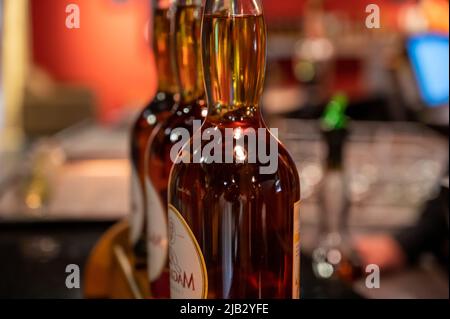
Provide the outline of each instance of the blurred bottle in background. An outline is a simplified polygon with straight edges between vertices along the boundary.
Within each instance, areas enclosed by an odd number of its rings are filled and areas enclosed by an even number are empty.
[[[201,43],[200,38],[202,11],[202,0],[176,0],[172,22],[172,29],[176,51],[175,52],[175,61],[177,78],[180,89],[179,96],[179,101],[176,108],[170,117],[153,133],[146,152],[147,157],[146,188],[146,198],[148,206],[148,228],[149,236],[148,245],[150,279],[153,296],[157,298],[168,298],[170,294],[169,286],[167,215],[167,194],[169,175],[173,164],[170,155],[172,147],[181,139],[173,130],[183,128],[192,133],[194,120],[202,120],[206,114],[206,104],[204,100],[204,94],[203,75],[201,63]]]
[[[132,165],[131,186],[130,240],[135,257],[135,267],[145,272],[147,268],[147,229],[145,185],[145,171],[146,149],[152,132],[169,117],[176,104],[177,87],[176,78],[173,65],[173,46],[170,29],[171,25],[171,0],[154,0],[153,5],[153,34],[152,38],[156,64],[158,75],[158,85],[157,92],[154,98],[140,113],[132,129],[131,136],[131,161]]]
[[[319,227],[319,236],[317,246],[313,252],[313,266],[316,276],[323,279],[342,279],[346,281],[351,281],[358,276],[359,268],[355,259],[352,255],[347,225],[348,221],[350,205],[348,185],[344,169],[344,156],[345,146],[348,134],[348,120],[345,113],[348,104],[347,97],[342,94],[336,94],[328,105],[321,120],[321,127],[324,141],[327,146],[328,155],[326,160],[323,179],[319,195],[320,218]]]

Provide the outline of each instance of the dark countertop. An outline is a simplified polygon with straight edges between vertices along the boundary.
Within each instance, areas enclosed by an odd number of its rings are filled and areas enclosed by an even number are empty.
[[[72,264],[79,265],[82,279],[83,271],[91,250],[101,236],[114,223],[106,222],[81,222],[75,223],[59,222],[41,223],[28,223],[10,224],[0,223],[0,260],[7,261],[0,263],[0,273],[2,277],[0,281],[0,298],[83,298],[82,289],[68,289],[65,284],[66,276],[65,270],[67,265]],[[316,280],[312,271],[310,259],[306,256],[302,256],[301,275],[302,298],[361,298],[351,288],[343,284],[337,283],[332,285]]]

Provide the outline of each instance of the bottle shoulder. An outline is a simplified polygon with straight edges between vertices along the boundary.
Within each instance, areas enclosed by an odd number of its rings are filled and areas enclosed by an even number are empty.
[[[172,131],[178,128],[186,129],[190,131],[193,126],[193,121],[196,120],[203,122],[204,118],[202,116],[201,109],[203,104],[198,101],[194,101],[190,103],[184,103],[181,101],[174,101],[172,110],[168,116],[161,123],[156,134],[161,138],[164,136],[169,137]]]
[[[256,155],[256,162],[251,162],[237,163],[236,158],[236,154],[234,154],[233,163],[227,163],[224,161],[219,163],[208,161],[208,154],[204,153],[207,142],[201,141],[201,162],[196,162],[194,157],[190,155],[189,162],[182,162],[174,164],[171,175],[172,184],[171,182],[172,192],[176,193],[178,189],[183,189],[191,187],[194,180],[200,188],[204,190],[210,189],[218,193],[226,193],[231,191],[238,194],[253,193],[257,193],[262,190],[264,194],[269,196],[278,192],[287,191],[292,194],[296,201],[300,200],[300,181],[296,164],[287,150],[277,139],[276,142],[276,148],[270,152],[277,152],[268,159],[261,160]],[[190,143],[185,145],[184,153],[188,147],[190,153],[198,152],[199,148],[194,150],[194,141],[191,137]],[[249,154],[248,148],[243,151],[243,154]],[[222,149],[225,153],[226,146],[222,143]],[[271,169],[265,169],[272,165]],[[204,127],[202,127],[202,132],[204,132]],[[180,155],[178,160],[181,160]]]
[[[176,102],[173,94],[169,93],[162,92],[158,92],[152,100],[146,104],[144,108],[138,113],[134,122],[134,127],[152,127],[162,122],[169,117],[173,110],[176,106]]]
[[[160,113],[167,112],[172,112],[176,106],[176,102],[175,95],[171,93],[167,92],[157,92],[152,100],[148,102],[148,103],[144,108],[141,113],[142,115],[154,114],[156,115]]]
[[[215,178],[229,179],[231,175],[247,176],[257,176],[257,179],[261,181],[278,178],[289,179],[295,184],[299,184],[299,176],[296,164],[285,150],[280,143],[280,152],[276,157],[276,169],[271,172],[266,173],[260,169],[265,167],[269,164],[258,160],[256,163],[197,163],[191,158],[191,162],[179,162],[174,164],[174,175],[188,174],[190,172],[199,172],[196,174],[204,177],[208,175]],[[207,160],[209,156],[202,156],[202,160]],[[182,161],[181,156],[180,155],[176,161]],[[230,172],[230,174],[223,174],[223,172]]]

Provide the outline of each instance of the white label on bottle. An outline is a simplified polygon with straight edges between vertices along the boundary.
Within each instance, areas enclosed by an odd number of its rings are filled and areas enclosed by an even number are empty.
[[[293,227],[294,225],[293,234],[293,266],[292,299],[300,299],[300,201],[294,204],[294,211],[293,218],[294,216]]]
[[[132,167],[131,172],[131,190],[130,197],[131,211],[129,217],[129,228],[130,240],[132,244],[136,244],[143,230],[144,216],[145,213],[144,208],[144,193],[143,186],[140,181],[139,177],[134,167]]]
[[[206,266],[203,255],[197,241],[188,224],[179,212],[173,206],[169,205],[168,222],[169,220],[169,254],[170,276],[170,290],[172,299],[206,299],[208,292],[208,282]]]
[[[158,279],[161,275],[167,262],[168,250],[167,219],[166,212],[162,203],[159,195],[152,183],[151,183],[147,177],[146,181],[147,203],[147,245],[148,273],[150,281],[152,282]]]

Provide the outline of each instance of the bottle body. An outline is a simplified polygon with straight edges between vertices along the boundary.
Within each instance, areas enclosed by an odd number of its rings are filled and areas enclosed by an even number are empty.
[[[272,174],[261,174],[260,169],[265,163],[219,164],[179,163],[174,165],[171,176],[169,202],[169,226],[171,274],[171,293],[173,298],[218,298],[222,299],[271,298],[299,298],[299,261],[298,232],[300,193],[298,174],[294,163],[282,145],[278,143],[278,170]],[[257,129],[264,126],[250,127],[238,126],[239,130]],[[206,131],[210,123],[206,122],[201,130],[202,134]],[[204,294],[197,294],[199,287],[203,287]],[[204,267],[196,261],[196,259],[203,260]],[[189,250],[189,246],[194,247],[198,246],[198,250]],[[222,144],[224,155],[228,146]],[[189,146],[193,149],[195,142],[191,141]],[[186,230],[182,229],[180,225],[187,224]],[[186,251],[188,256],[181,257]],[[244,153],[251,152],[246,148]],[[202,142],[202,149],[206,143]],[[190,244],[185,241],[195,242]]]
[[[203,41],[203,60],[208,106],[208,115],[200,131],[195,134],[184,148],[172,170],[169,187],[169,236],[171,297],[179,299],[186,298],[299,298],[299,218],[300,186],[296,165],[286,150],[268,130],[261,116],[258,106],[264,80],[266,49],[266,34],[265,25],[258,1],[207,1],[203,21],[202,37]],[[277,163],[277,167],[269,172],[261,169],[268,164],[258,156],[262,148],[270,153],[271,160]],[[235,4],[219,10],[230,3]],[[237,8],[239,12],[231,11]]]
[[[174,111],[158,129],[153,133],[147,152],[147,170],[146,177],[148,209],[148,228],[149,274],[153,296],[157,298],[169,298],[168,238],[167,227],[167,190],[170,171],[172,167],[171,152],[173,146],[179,142],[179,137],[174,130],[179,129],[185,129],[191,131],[195,120],[201,120],[205,113],[201,111],[205,107],[203,81],[200,60],[200,42],[201,12],[202,8],[200,2],[194,2],[187,5],[182,1],[175,2],[172,30],[174,38],[174,45],[177,49],[174,57],[180,91],[179,94],[180,98]]]

